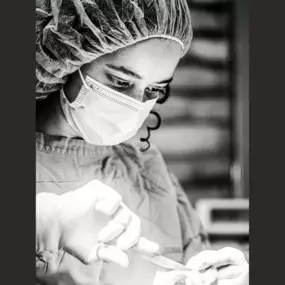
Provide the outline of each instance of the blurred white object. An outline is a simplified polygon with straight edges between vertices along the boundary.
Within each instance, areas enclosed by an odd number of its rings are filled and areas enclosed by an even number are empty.
[[[153,285],[174,285],[178,283],[179,284],[185,284],[185,279],[181,274],[177,274],[177,275],[173,272],[167,272],[157,271],[154,280]]]
[[[154,280],[153,285],[202,285],[200,284],[206,285],[210,285],[215,284],[217,277],[217,271],[215,270],[208,270],[207,274],[202,275],[197,271],[184,272],[178,271],[162,272],[164,271],[157,271]]]
[[[229,212],[227,213],[233,212],[240,213],[249,212],[249,199],[202,199],[196,202],[196,210],[206,231],[210,234],[225,235],[249,235],[249,220],[244,221],[239,219],[230,221],[214,220],[213,213]]]

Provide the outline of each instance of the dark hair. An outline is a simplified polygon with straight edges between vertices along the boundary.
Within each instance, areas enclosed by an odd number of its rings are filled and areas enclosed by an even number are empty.
[[[150,148],[150,144],[149,139],[150,139],[151,131],[159,129],[160,126],[162,121],[160,116],[158,112],[152,110],[150,113],[150,114],[155,116],[157,120],[157,122],[156,126],[153,127],[147,126],[147,135],[145,138],[141,138],[140,141],[142,142],[146,142],[147,144],[147,145],[144,149],[143,146],[140,150],[143,152],[149,149]],[[162,104],[166,102],[169,96],[170,92],[170,86],[168,85],[165,90],[163,97],[159,98],[157,102],[157,104]]]

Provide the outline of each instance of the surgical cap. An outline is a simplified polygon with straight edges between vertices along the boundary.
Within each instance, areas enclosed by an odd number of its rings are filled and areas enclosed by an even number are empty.
[[[192,32],[190,16],[187,0],[36,0],[36,88],[37,98],[45,98],[48,94],[57,90],[67,81],[68,75],[72,74],[83,65],[90,62],[103,55],[147,39],[156,37],[171,39],[181,44],[183,57],[190,45],[192,37]]]

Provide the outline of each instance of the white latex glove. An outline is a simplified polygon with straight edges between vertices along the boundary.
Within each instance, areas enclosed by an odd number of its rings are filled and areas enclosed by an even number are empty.
[[[220,285],[249,285],[249,265],[245,257],[244,253],[237,249],[229,247],[224,248],[216,251],[209,250],[203,251],[197,255],[193,257],[188,261],[187,266],[192,269],[197,270],[205,269],[211,266],[220,267],[218,266],[227,264],[230,266],[218,270],[217,275],[217,279],[215,284]]]
[[[175,271],[165,272],[157,271],[155,276],[154,281],[152,285],[174,285],[178,283],[179,284],[185,284],[186,275],[184,271]]]
[[[154,285],[211,285],[215,283],[217,276],[217,271],[212,269],[213,270],[209,270],[204,274],[202,274],[198,271],[192,271],[188,272],[184,271],[178,271],[162,272],[158,271],[156,274],[153,284]]]
[[[97,180],[94,180],[75,190],[62,195],[47,193],[40,193],[36,195],[36,253],[45,250],[52,252],[63,250],[74,256],[86,264],[99,260],[116,263],[123,267],[128,267],[128,258],[125,251],[135,246],[140,252],[154,254],[160,249],[157,244],[140,237],[141,231],[141,224],[140,219],[123,204],[121,196],[114,190]]]

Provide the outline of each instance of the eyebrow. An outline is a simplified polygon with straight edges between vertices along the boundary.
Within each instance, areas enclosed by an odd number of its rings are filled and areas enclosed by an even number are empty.
[[[159,82],[156,82],[156,84],[168,84],[172,82],[173,81],[173,77],[170,78]]]
[[[107,67],[114,70],[118,71],[125,74],[126,75],[133,77],[137,79],[142,79],[142,77],[133,71],[123,66],[116,66],[112,64],[106,64]],[[157,84],[163,84],[170,83],[173,79],[173,77],[171,77],[171,78],[154,83]]]
[[[123,73],[129,76],[131,76],[137,79],[141,79],[141,76],[127,68],[123,66],[117,66],[110,64],[106,64],[107,67],[112,69]]]

